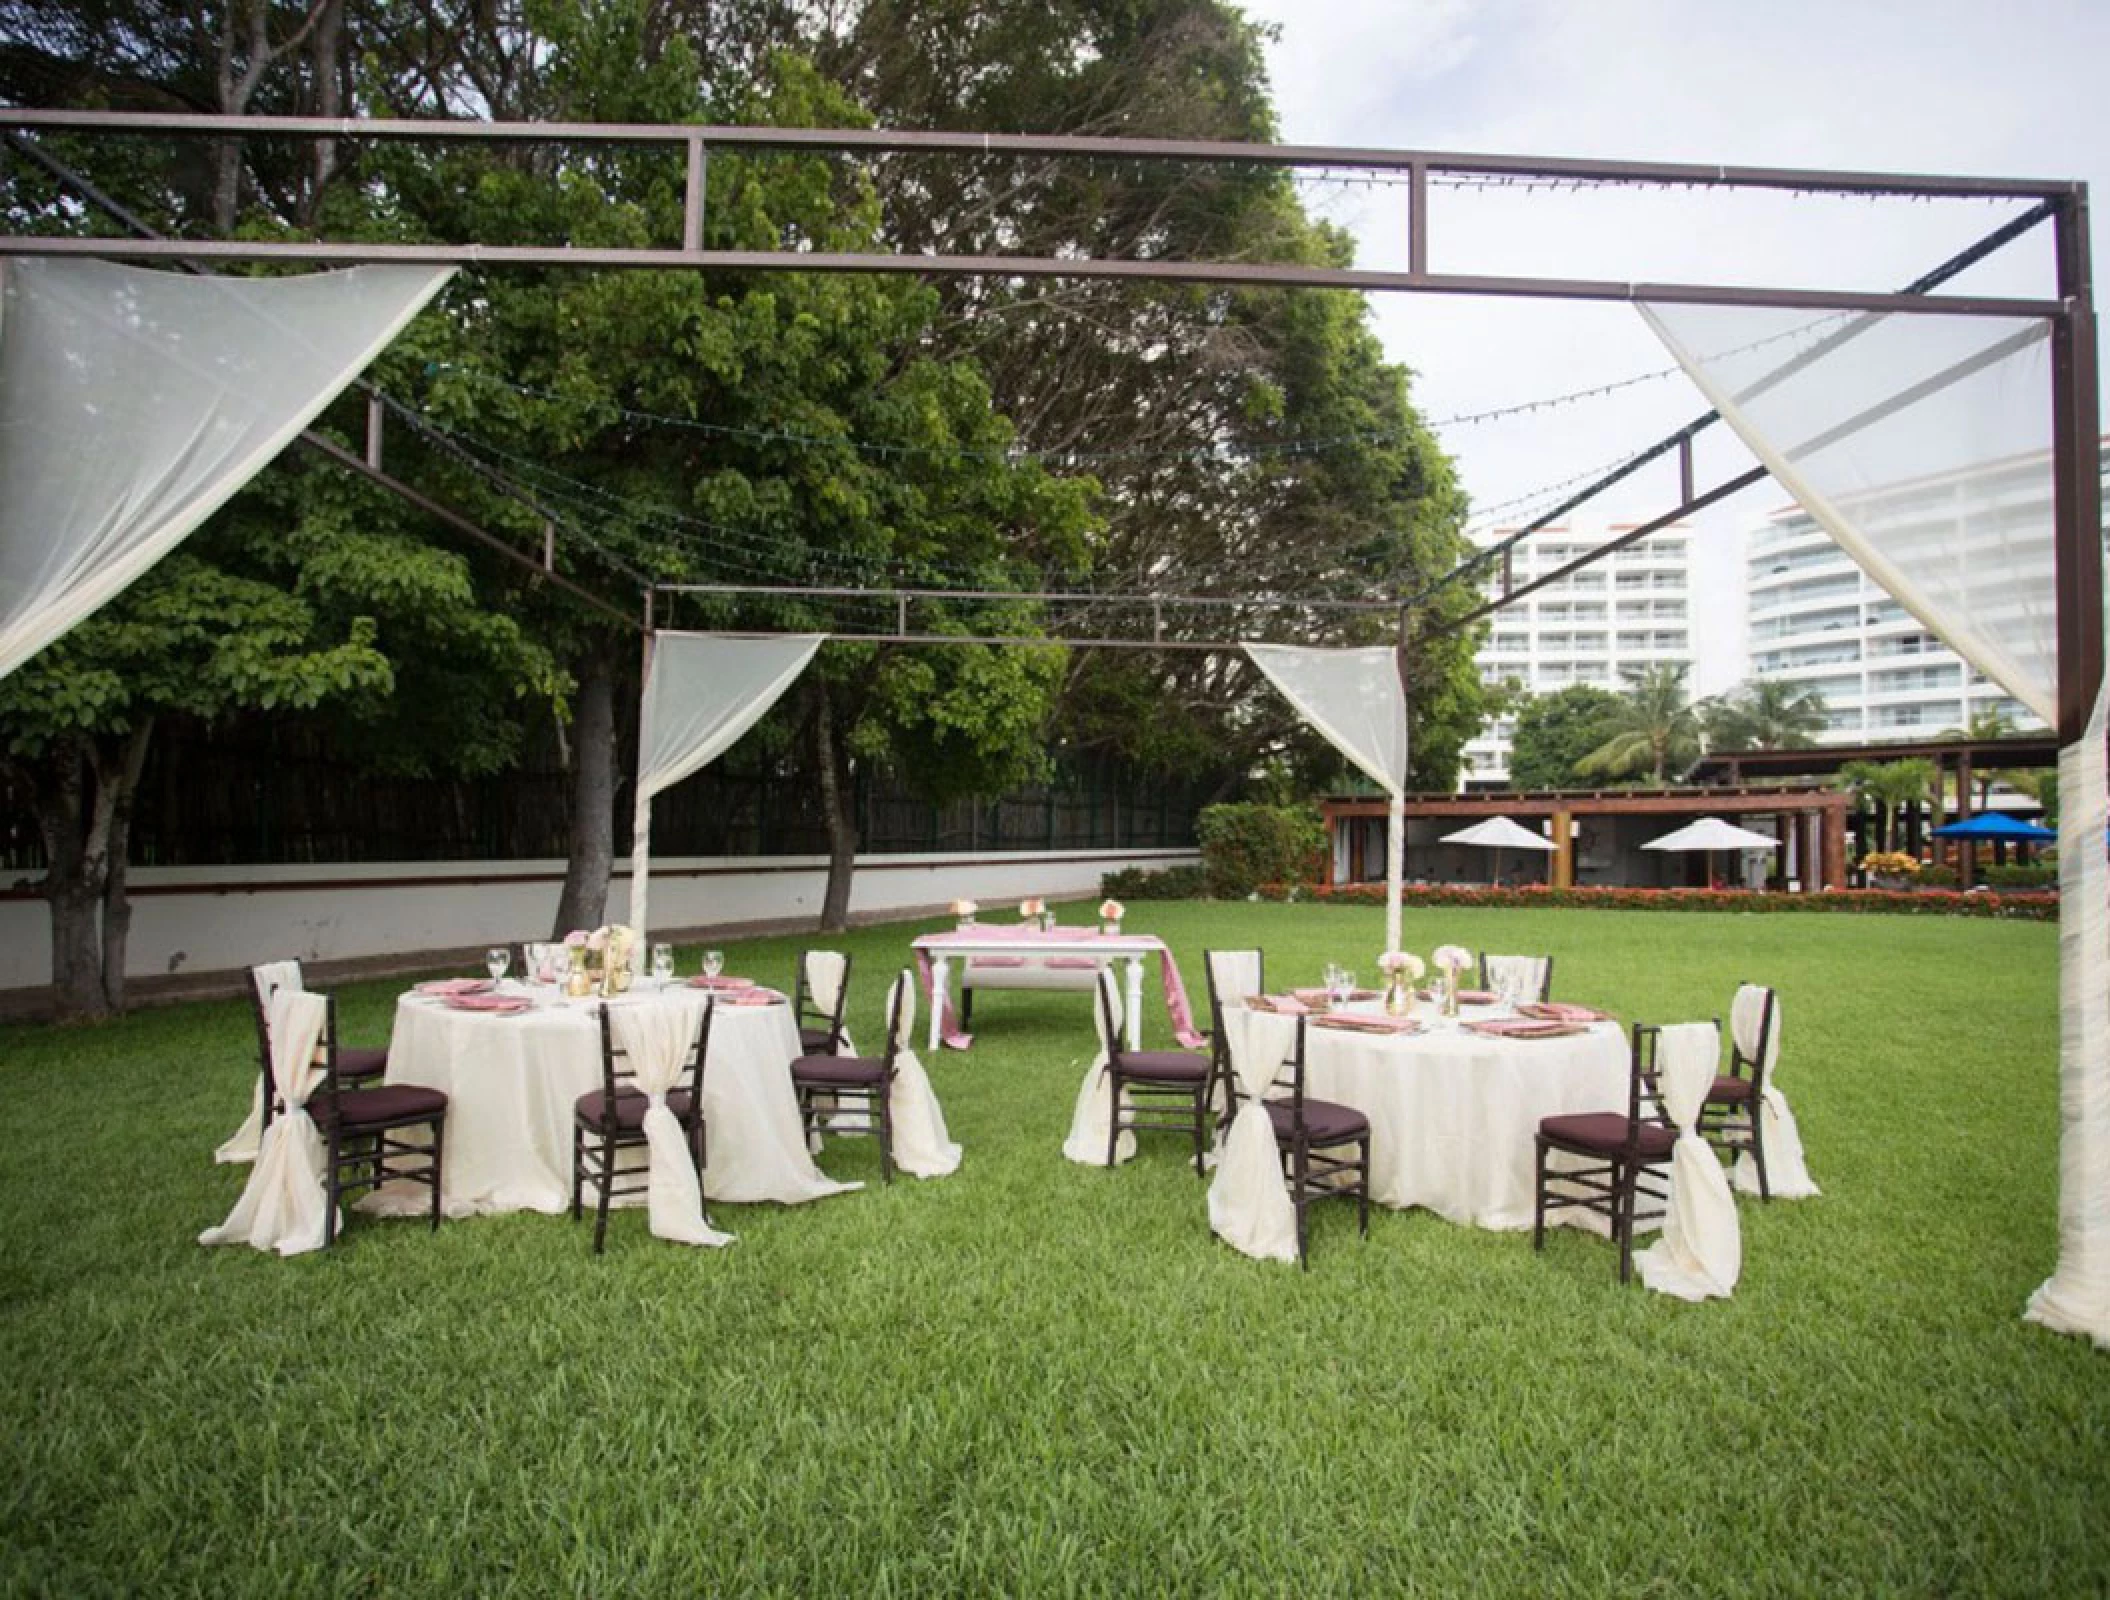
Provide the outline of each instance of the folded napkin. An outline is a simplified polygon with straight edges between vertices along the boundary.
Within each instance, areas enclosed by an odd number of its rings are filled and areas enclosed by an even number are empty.
[[[1101,963],[1089,957],[1070,957],[1056,956],[1045,959],[1044,964],[1048,969],[1074,969],[1095,970]]]
[[[1588,1023],[1609,1020],[1609,1014],[1590,1007],[1570,1003],[1554,1002],[1526,1002],[1516,1008],[1522,1017],[1559,1022]]]
[[[459,996],[480,994],[490,990],[492,986],[490,979],[458,978],[422,982],[414,986],[416,993],[441,996]]]
[[[1313,1027],[1335,1028],[1366,1033],[1392,1035],[1422,1032],[1424,1025],[1419,1019],[1386,1015],[1336,1012],[1313,1020]]]
[[[786,996],[771,989],[756,987],[750,984],[746,987],[723,994],[724,1003],[737,1006],[766,1006],[786,1003]]]
[[[1027,966],[1027,958],[1022,956],[975,956],[969,958],[967,964],[970,969],[1021,968]]]
[[[1460,989],[1457,997],[1460,1004],[1471,1005],[1488,1005],[1498,1003],[1499,997],[1495,992],[1480,990],[1466,990]]]
[[[1308,1014],[1312,1008],[1296,996],[1259,994],[1246,997],[1246,1004],[1249,1009],[1294,1016]]]
[[[754,987],[754,980],[745,977],[729,976],[710,977],[706,976],[697,976],[688,980],[689,986],[712,990],[729,991],[749,989]]]
[[[443,1002],[450,1008],[465,1011],[495,1014],[510,1014],[532,1009],[533,1002],[524,998],[494,994],[462,993],[443,996]]]
[[[1490,1037],[1525,1039],[1536,1039],[1566,1036],[1585,1032],[1584,1026],[1577,1023],[1520,1017],[1494,1019],[1466,1024],[1467,1031]]]

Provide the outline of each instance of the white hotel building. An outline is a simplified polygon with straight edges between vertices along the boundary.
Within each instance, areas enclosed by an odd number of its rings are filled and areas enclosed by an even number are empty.
[[[1580,682],[1617,692],[1626,686],[1625,670],[1660,663],[1692,664],[1691,528],[1677,524],[1650,535],[1579,572],[1498,610],[1476,662],[1484,682],[1498,684],[1514,679],[1532,694],[1550,693]],[[1525,539],[1511,552],[1511,584],[1519,587],[1588,553],[1626,529],[1616,524],[1598,531],[1552,526]],[[1491,721],[1465,748],[1461,787],[1484,790],[1507,787],[1512,719]],[[1499,569],[1488,586],[1491,595],[1500,592]],[[1487,537],[1490,544],[1508,535],[1500,531]]]

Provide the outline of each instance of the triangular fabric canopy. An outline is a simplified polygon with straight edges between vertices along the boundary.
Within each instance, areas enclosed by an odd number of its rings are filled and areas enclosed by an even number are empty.
[[[1496,816],[1442,836],[1442,842],[1473,845],[1497,849],[1516,848],[1552,852],[1558,849],[1554,842],[1525,828],[1506,816]]]
[[[790,635],[746,638],[662,631],[655,635],[641,706],[629,921],[638,934],[637,949],[642,956],[647,930],[652,797],[717,758],[770,709],[806,667],[826,635]]]
[[[1322,648],[1246,643],[1245,652],[1309,724],[1356,767],[1384,788],[1389,798],[1386,951],[1400,949],[1404,835],[1403,798],[1408,766],[1408,722],[1406,700],[1395,650],[1390,647]]]
[[[2054,843],[2059,837],[2055,831],[2029,821],[1995,812],[1984,812],[1959,822],[1932,829],[1929,837],[1970,841]]]
[[[1892,313],[1811,318],[1804,312],[1649,303],[1639,311],[1730,426],[1795,498],[1897,601],[1988,677],[2054,727],[2059,721],[2049,324],[2040,319]],[[2086,730],[2060,751],[2061,1039],[2060,1249],[2056,1272],[2030,1297],[2029,1318],[2110,1348],[2110,872],[2101,843],[2110,820],[2104,741],[2110,695],[2098,694]],[[2101,595],[2087,625],[2102,628]]]
[[[1676,852],[1757,849],[1778,849],[1781,841],[1771,836],[1730,824],[1718,818],[1709,817],[1699,819],[1642,845],[1644,849]]]
[[[395,337],[451,276],[451,268],[371,266],[291,278],[235,279],[150,271],[92,260],[0,259],[0,678],[125,589],[258,472]]]

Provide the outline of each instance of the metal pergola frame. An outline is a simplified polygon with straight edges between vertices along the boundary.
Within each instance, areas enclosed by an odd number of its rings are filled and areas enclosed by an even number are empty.
[[[381,263],[634,269],[758,270],[1097,279],[1599,301],[1648,301],[1854,312],[2045,318],[2053,351],[2053,507],[2059,667],[2057,733],[2062,746],[2080,739],[2103,675],[2099,405],[2087,186],[2082,182],[1185,140],[873,130],[594,123],[483,123],[386,119],[193,115],[0,107],[0,129],[114,136],[204,138],[259,137],[672,148],[684,155],[682,239],[663,247],[589,248],[550,245],[388,244],[314,239],[275,241],[0,237],[0,253],[186,262]],[[1206,163],[1405,175],[1409,268],[1403,272],[1274,263],[705,249],[709,156],[712,149],[802,152],[846,156],[903,154]],[[2036,205],[1934,273],[1897,292],[1449,273],[1430,270],[1431,180],[1441,177],[1931,199],[2035,201]],[[1934,294],[1939,281],[2047,220],[2054,228],[2055,299]],[[1681,505],[1654,528],[1763,479],[1759,468],[1702,492],[1693,490],[1689,441],[1711,414],[1655,446],[1563,506],[1562,512],[1672,448],[1680,453]],[[338,450],[339,458],[390,486],[370,445],[367,462]],[[1160,640],[1075,640],[1093,644],[1212,645]],[[1642,535],[1634,531],[1584,557],[1579,567]],[[1403,631],[1413,599],[1366,604],[1399,612]],[[1145,605],[1162,596],[1094,596]],[[1475,617],[1528,591],[1509,591]],[[1363,602],[1282,602],[1308,608]]]

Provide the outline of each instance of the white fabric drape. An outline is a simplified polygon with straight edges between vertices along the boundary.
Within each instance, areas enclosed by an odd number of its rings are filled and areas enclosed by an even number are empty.
[[[251,1104],[246,1119],[236,1131],[214,1151],[216,1164],[253,1162],[258,1154],[262,1129],[263,1079],[260,1069],[253,1078]],[[300,964],[296,959],[261,964],[249,969],[258,1004],[268,1018],[270,997],[281,988],[302,989],[303,979]]]
[[[849,964],[848,957],[840,951],[813,950],[803,953],[806,983],[815,1004],[831,1016],[838,1015]],[[858,1054],[845,1021],[840,1037],[840,1054],[851,1057]],[[912,995],[909,1004],[915,1004]]]
[[[379,353],[444,284],[453,269],[386,265],[274,279],[200,277],[93,260],[0,259],[0,678],[5,676],[126,588],[267,464]]]
[[[1084,1077],[1074,1105],[1072,1121],[1062,1151],[1073,1162],[1090,1165],[1105,1165],[1112,1114],[1108,1072],[1111,1042],[1107,1033],[1106,1013],[1109,1007],[1117,1039],[1125,1016],[1116,978],[1104,967],[1096,976],[1097,996],[1092,1010],[1100,1048]],[[1135,1140],[1132,1132],[1122,1131],[1116,1150],[1116,1162],[1127,1161],[1135,1152]],[[1123,1105],[1130,1103],[1124,1089]]]
[[[1263,979],[1263,960],[1258,950],[1222,950],[1208,952],[1206,957],[1213,994],[1218,1002],[1227,1007],[1261,991]]]
[[[1281,1066],[1295,1048],[1298,1018],[1280,1013],[1253,1010],[1241,1005],[1226,1005],[1223,1022],[1232,1070],[1245,1100],[1224,1139],[1207,1200],[1211,1229],[1232,1247],[1249,1256],[1295,1264],[1298,1259],[1294,1205],[1285,1180],[1272,1122],[1262,1103]]]
[[[1488,955],[1484,959],[1487,980],[1498,993],[1507,993],[1526,1001],[1545,1000],[1548,981],[1548,957]]]
[[[1398,655],[1390,646],[1334,649],[1247,643],[1243,650],[1307,721],[1363,773],[1382,786],[1388,798],[1386,950],[1400,949],[1404,838],[1403,800],[1408,764],[1408,714]]]
[[[653,796],[717,758],[770,709],[804,669],[825,637],[816,635],[740,638],[662,631],[654,636],[641,702],[638,776],[634,806],[629,925],[638,933],[637,960],[648,945],[651,802]]]
[[[1754,1108],[1767,1160],[1767,1190],[1773,1198],[1792,1199],[1815,1197],[1822,1193],[1809,1175],[1799,1129],[1787,1099],[1775,1084],[1775,1067],[1779,1055],[1782,1015],[1778,995],[1772,995],[1772,1024],[1764,1039],[1763,1075],[1765,1084],[1760,1105]],[[1770,991],[1761,985],[1745,984],[1736,991],[1731,1007],[1731,1035],[1736,1048],[1747,1059],[1757,1059],[1760,1051],[1760,1035]],[[1732,1168],[1732,1184],[1738,1192],[1760,1194],[1756,1166],[1748,1152],[1739,1151]]]
[[[927,1072],[913,1048],[917,1000],[913,975],[905,970],[896,979],[887,998],[887,1015],[892,1016],[898,1000],[901,1010],[894,1040],[896,1073],[889,1095],[894,1164],[917,1177],[927,1179],[948,1176],[959,1168],[963,1148],[949,1138],[943,1114]]]
[[[1658,1041],[1656,1059],[1663,1103],[1678,1134],[1671,1162],[1669,1199],[1659,1239],[1634,1259],[1645,1286],[1688,1300],[1730,1296],[1740,1273],[1740,1229],[1733,1195],[1718,1156],[1697,1131],[1697,1120],[1719,1066],[1720,1032],[1712,1022],[1664,1026]]]
[[[321,1249],[325,1242],[327,1207],[323,1176],[326,1152],[322,1138],[306,1108],[310,1096],[322,1085],[325,1074],[319,1051],[326,1020],[327,1000],[295,988],[280,988],[271,999],[267,1025],[274,1076],[284,1108],[263,1131],[258,1156],[236,1205],[222,1224],[199,1234],[201,1245],[242,1244],[288,1256]]]
[[[700,1181],[690,1140],[667,1102],[668,1092],[679,1085],[698,1033],[697,1022],[688,1007],[673,1001],[638,1000],[610,1005],[609,1018],[615,1043],[626,1053],[636,1085],[650,1101],[642,1123],[648,1146],[647,1204],[649,1229],[653,1236],[678,1243],[718,1247],[734,1242],[734,1236],[711,1228],[704,1216]]]
[[[2009,694],[2055,726],[2059,676],[2053,516],[2050,354],[2044,321],[1939,315],[1838,316],[1812,320],[1805,313],[1648,304],[1640,312],[1728,423],[1796,499],[1902,606]],[[2029,1318],[2110,1347],[2110,867],[2105,867],[2104,710],[2099,703],[2082,738],[2061,748],[2061,1103],[2059,1264],[2029,1302]]]

